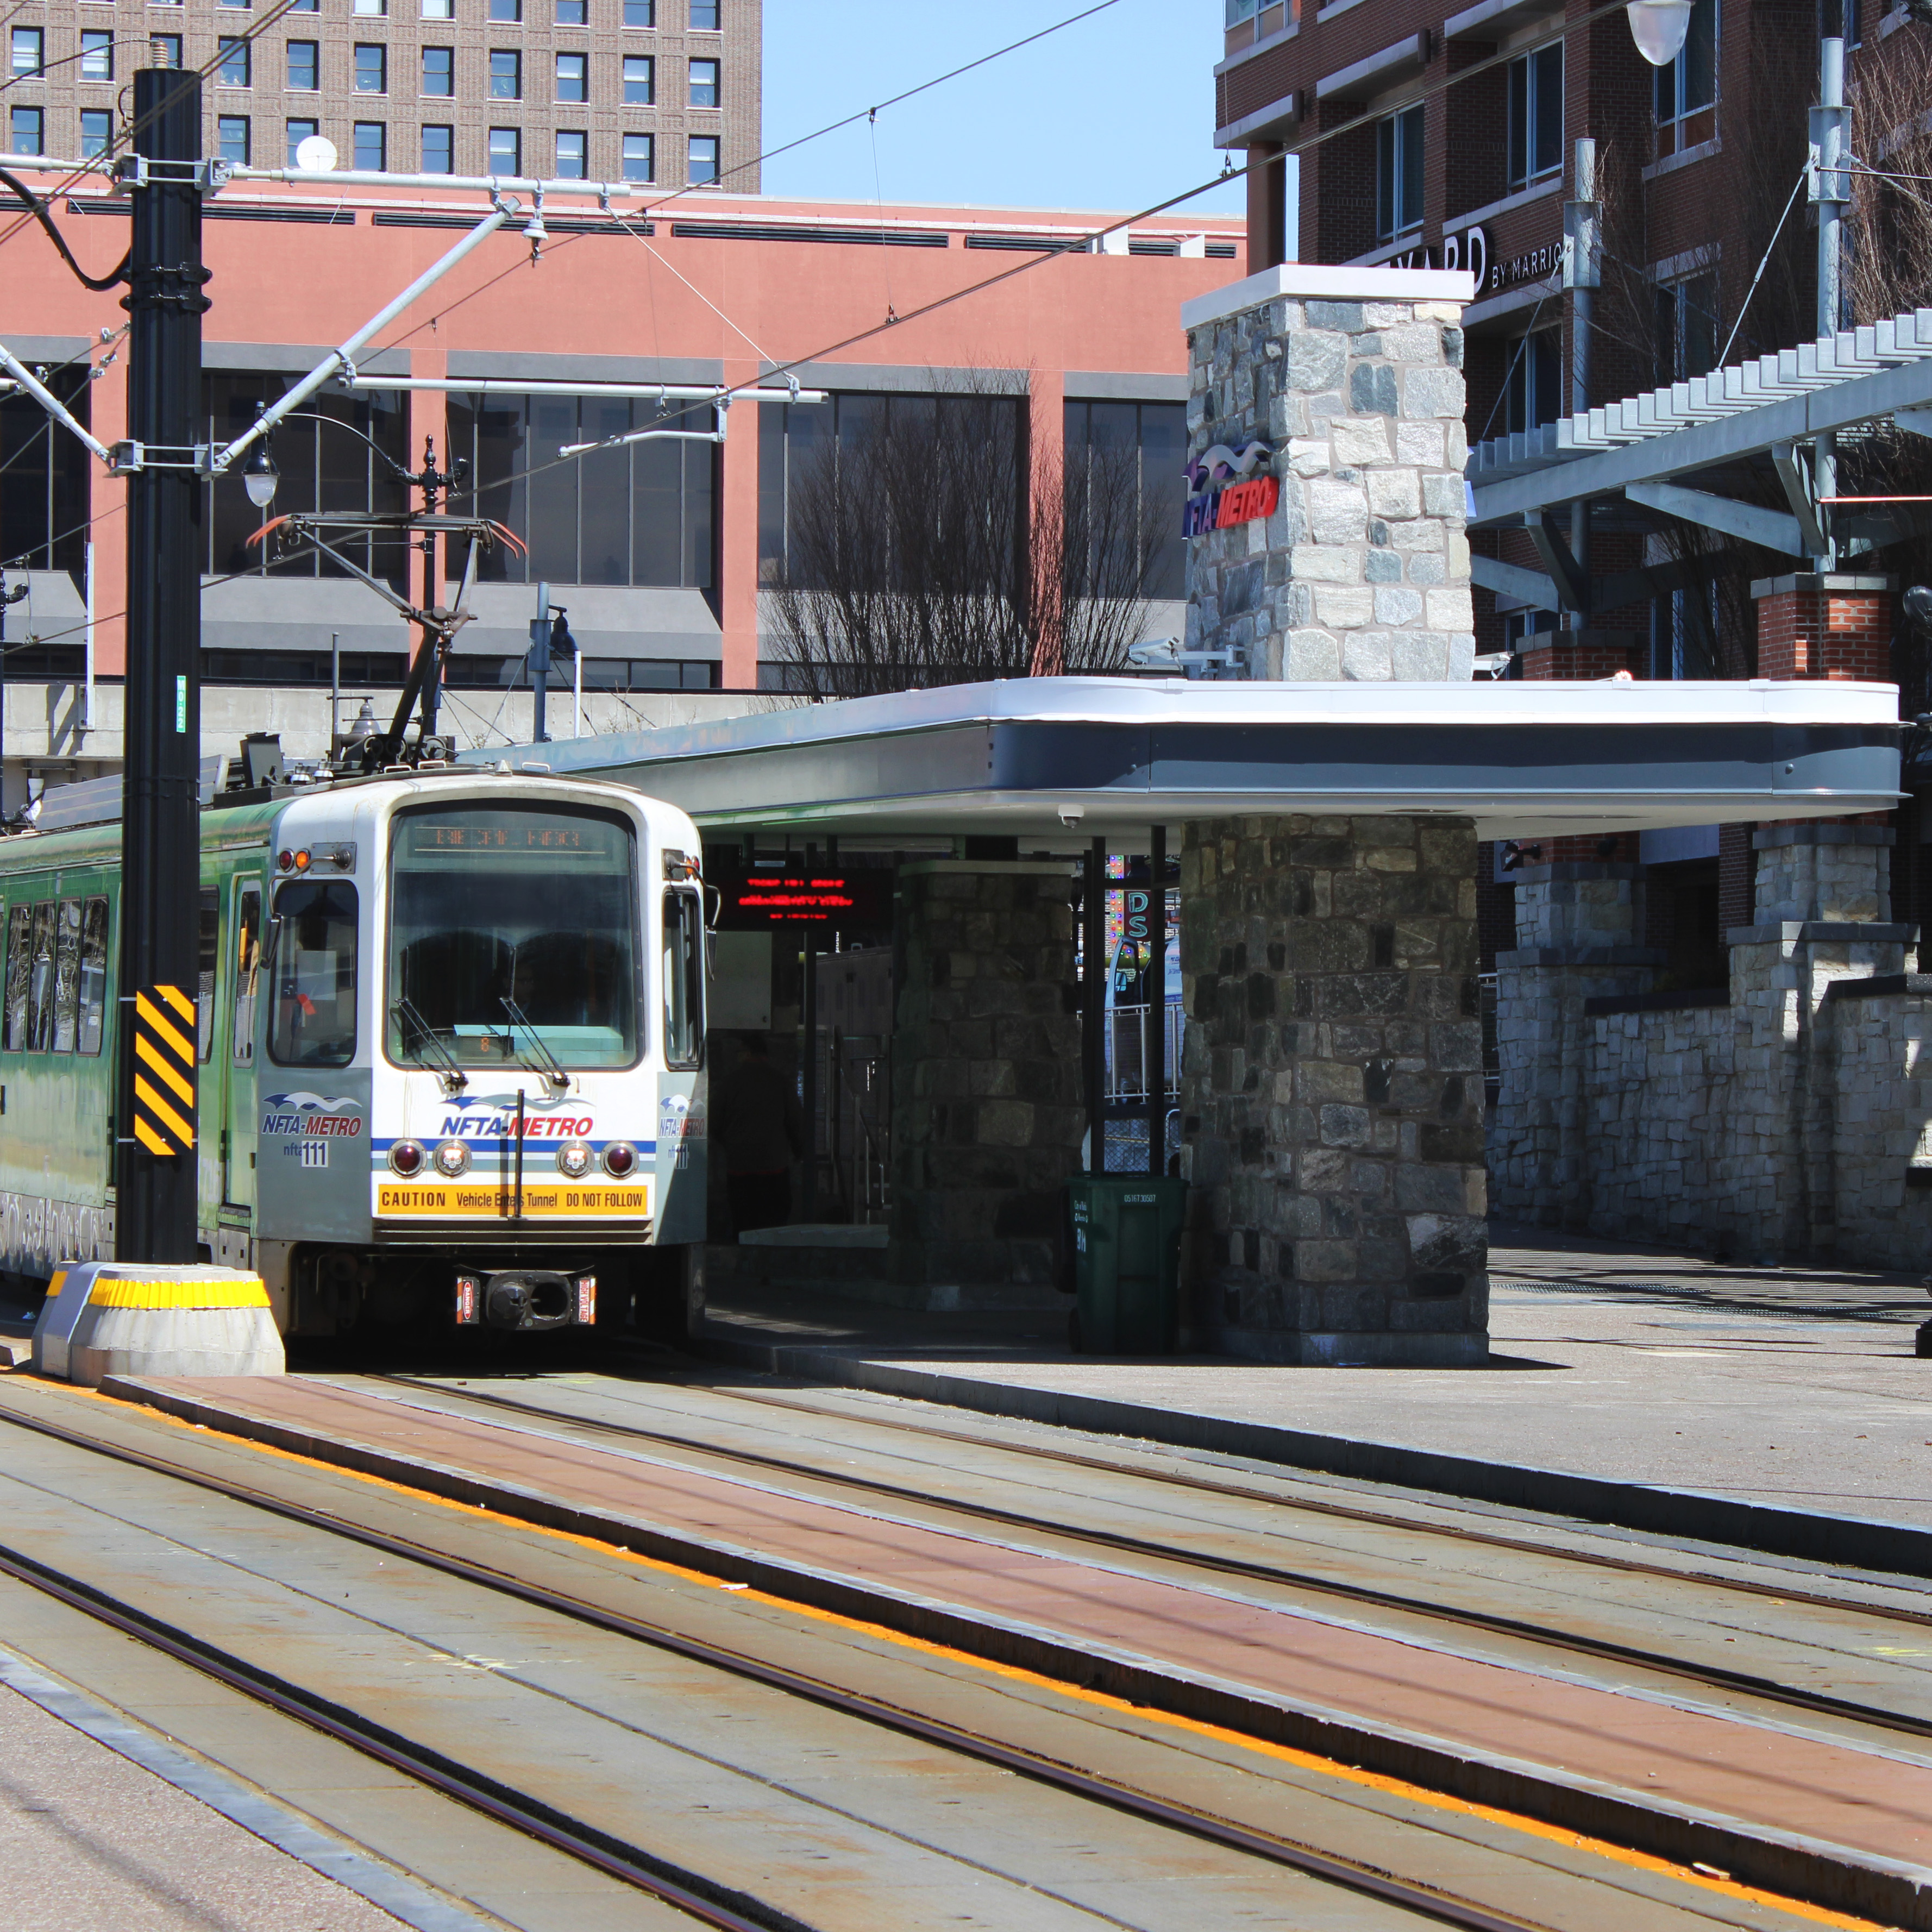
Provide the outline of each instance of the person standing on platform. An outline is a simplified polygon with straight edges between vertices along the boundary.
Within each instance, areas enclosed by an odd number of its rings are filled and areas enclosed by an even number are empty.
[[[770,1061],[767,1041],[761,1034],[743,1037],[739,1063],[713,1106],[710,1134],[725,1155],[728,1201],[734,1234],[786,1224],[790,1214],[790,1166],[806,1152],[802,1114],[791,1084]]]

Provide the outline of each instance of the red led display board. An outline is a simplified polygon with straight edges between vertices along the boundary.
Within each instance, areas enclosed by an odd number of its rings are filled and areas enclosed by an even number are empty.
[[[888,869],[794,866],[716,878],[713,881],[723,894],[718,929],[752,932],[783,926],[809,926],[840,931],[881,928],[890,926],[893,878]]]

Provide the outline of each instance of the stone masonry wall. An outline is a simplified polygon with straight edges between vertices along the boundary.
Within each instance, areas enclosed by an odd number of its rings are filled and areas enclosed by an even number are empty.
[[[1084,1112],[1070,871],[1065,865],[938,860],[901,868],[896,915],[897,1008],[892,1066],[892,1212],[886,1269],[894,1298],[910,1306],[934,1309],[1061,1306],[1055,1285],[1064,1186],[1078,1170]]]
[[[1286,1361],[1459,1364],[1485,1359],[1487,1282],[1481,1128],[1482,1044],[1475,985],[1475,836],[1468,822],[1396,816],[1241,819],[1188,824],[1181,860],[1181,964],[1188,1023],[1182,1070],[1184,1172],[1192,1184],[1189,1234],[1191,1327],[1196,1343]]]
[[[1888,923],[1888,828],[1811,823],[1759,829],[1754,924],[1731,929],[1728,1006],[1657,1006],[1613,997],[1593,1014],[1574,998],[1559,1012],[1551,1001],[1548,971],[1508,968],[1499,953],[1500,1004],[1542,1010],[1541,1057],[1507,1057],[1491,1153],[1502,1209],[1606,1237],[1674,1242],[1761,1264],[1820,1258],[1894,1268],[1923,1265],[1932,1223],[1932,1062],[1921,1068],[1932,981],[1901,970],[1910,928]],[[1552,1060],[1568,1070],[1574,1124],[1563,1149],[1569,1186],[1558,1186],[1549,1165],[1556,1137],[1525,1136]]]
[[[1281,298],[1190,331],[1190,452],[1196,460],[1211,446],[1265,442],[1282,488],[1272,516],[1191,539],[1188,648],[1240,652],[1236,675],[1260,679],[1469,681],[1474,648],[1462,466],[1467,454],[1460,303],[1427,300],[1305,301]]]

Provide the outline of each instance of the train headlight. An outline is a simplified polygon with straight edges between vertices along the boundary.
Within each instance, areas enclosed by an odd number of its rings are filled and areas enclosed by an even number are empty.
[[[604,1170],[612,1178],[620,1180],[627,1178],[636,1170],[637,1150],[628,1142],[616,1142],[605,1148],[602,1158]]]
[[[424,1151],[419,1143],[406,1139],[397,1142],[391,1148],[388,1156],[389,1163],[394,1174],[405,1179],[413,1178],[421,1172],[424,1162]]]
[[[589,1172],[592,1162],[592,1150],[583,1141],[574,1140],[563,1143],[557,1150],[556,1158],[558,1168],[566,1177],[574,1180],[581,1178]]]
[[[446,1178],[458,1178],[467,1171],[470,1163],[470,1150],[462,1140],[452,1138],[440,1143],[435,1150],[434,1159],[437,1170]]]

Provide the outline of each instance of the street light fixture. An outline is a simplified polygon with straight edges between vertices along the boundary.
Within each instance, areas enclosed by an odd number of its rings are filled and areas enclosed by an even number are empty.
[[[272,502],[279,482],[280,473],[267,440],[257,444],[244,465],[242,473],[244,488],[250,502],[257,507],[265,508]]]
[[[1632,0],[1626,9],[1631,32],[1640,52],[1652,65],[1660,68],[1675,60],[1683,49],[1690,22],[1694,0]]]

